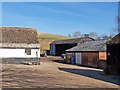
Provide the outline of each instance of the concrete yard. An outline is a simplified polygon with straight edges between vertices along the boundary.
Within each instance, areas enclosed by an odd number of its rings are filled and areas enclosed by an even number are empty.
[[[15,64],[3,64],[2,67],[2,87],[5,88],[118,88],[119,81],[120,77],[111,75],[104,75],[103,71],[101,69],[97,69],[85,67],[73,65],[60,63],[53,61],[54,60],[60,60],[60,57],[42,57],[41,60],[41,65],[29,65]]]

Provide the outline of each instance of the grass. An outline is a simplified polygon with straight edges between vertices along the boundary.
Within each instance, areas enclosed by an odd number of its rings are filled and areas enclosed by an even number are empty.
[[[59,40],[66,39],[70,39],[70,37],[66,36],[58,35],[45,33],[39,33],[38,35],[40,39],[46,39]]]

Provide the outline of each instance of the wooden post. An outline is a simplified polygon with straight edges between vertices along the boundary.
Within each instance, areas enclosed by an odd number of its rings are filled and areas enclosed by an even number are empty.
[[[38,56],[38,52],[36,52],[37,60],[37,65],[40,65],[40,60]]]

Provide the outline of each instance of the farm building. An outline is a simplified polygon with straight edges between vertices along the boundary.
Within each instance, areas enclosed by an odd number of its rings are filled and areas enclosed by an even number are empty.
[[[40,51],[39,47],[40,48],[38,39],[36,30],[31,28],[27,28],[15,27],[0,27],[0,34],[2,35],[2,39],[0,41],[0,58],[2,58],[2,63],[21,63],[26,61],[30,61],[39,60],[40,58]]]
[[[66,58],[67,62],[69,62],[73,64],[88,66],[103,68],[107,65],[105,65],[106,63],[106,46],[105,42],[107,41],[103,40],[101,41],[92,41],[86,42],[80,45],[74,47],[70,49],[66,50]]]
[[[120,76],[120,33],[107,42],[107,68],[105,69],[105,73],[108,74],[119,74]]]
[[[57,55],[55,56],[59,55],[57,56],[64,54],[65,54],[65,50],[66,50],[78,45],[87,41],[91,41],[95,40],[89,37],[85,37],[83,38],[76,38],[72,39],[60,40],[53,41],[50,45],[50,55]]]

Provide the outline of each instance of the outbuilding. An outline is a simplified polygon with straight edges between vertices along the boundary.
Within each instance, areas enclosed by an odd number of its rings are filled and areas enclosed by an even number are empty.
[[[65,54],[65,50],[69,49],[73,47],[83,43],[87,41],[91,41],[95,40],[89,37],[85,37],[83,38],[76,38],[72,39],[60,40],[53,41],[50,45],[50,55],[52,55],[57,56],[58,54],[58,56],[64,54]]]
[[[82,44],[74,47],[70,49],[66,50],[66,58],[67,62],[74,64],[88,66],[94,67],[105,68],[106,64],[106,46],[105,42],[107,41],[103,40],[100,40],[102,41],[89,41]],[[73,60],[75,61],[72,61]]]
[[[120,33],[114,37],[107,42],[107,68],[104,70],[106,74],[119,74],[120,76]]]
[[[31,28],[14,27],[13,27],[0,27],[1,40],[0,41],[0,58],[2,59],[2,63],[22,63],[28,61],[39,61],[40,59],[40,47],[38,38],[37,34],[37,31],[35,29]]]

